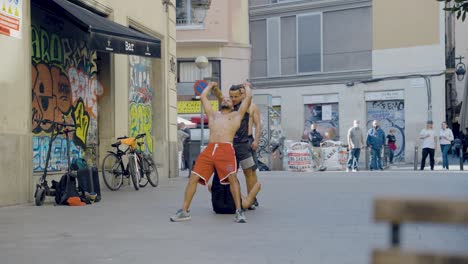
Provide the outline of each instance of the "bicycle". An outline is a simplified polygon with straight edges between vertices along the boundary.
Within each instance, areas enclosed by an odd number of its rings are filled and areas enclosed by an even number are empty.
[[[138,159],[138,163],[140,167],[140,171],[143,172],[142,176],[139,183],[140,187],[145,187],[149,182],[152,187],[157,187],[159,182],[159,176],[156,165],[154,163],[151,154],[143,152],[140,147],[145,143],[141,142],[137,142],[138,147],[140,148],[135,151],[136,152]]]
[[[126,136],[117,138],[117,142],[110,145],[116,149],[116,151],[108,151],[108,153],[104,159],[102,165],[102,171],[104,183],[112,191],[118,190],[122,186],[124,177],[131,178],[135,190],[139,190],[140,187],[145,187],[148,182],[154,187],[157,187],[159,180],[159,176],[156,167],[150,155],[145,155],[140,151],[136,149],[137,144],[139,147],[145,143],[141,142],[137,142],[137,140],[142,138],[147,135],[145,133],[137,135],[136,137],[126,137]],[[129,156],[127,166],[124,166],[122,158],[125,155]],[[124,152],[118,147],[122,144],[129,146]]]
[[[45,167],[43,173],[40,178],[36,186],[34,195],[36,207],[43,205],[46,196],[55,196],[55,191],[49,186],[46,178],[47,176],[48,169],[53,141],[55,140],[58,135],[63,134],[65,135],[67,144],[67,175],[71,175],[70,160],[70,153],[69,151],[70,147],[69,138],[68,134],[76,130],[71,129],[67,128],[76,126],[73,124],[61,123],[46,119],[34,119],[34,121],[44,124],[51,124],[51,134],[48,148],[47,153]]]

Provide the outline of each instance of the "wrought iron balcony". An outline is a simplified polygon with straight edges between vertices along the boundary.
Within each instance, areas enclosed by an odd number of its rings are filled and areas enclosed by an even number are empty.
[[[197,19],[193,18],[195,19],[181,18],[177,18],[176,21],[176,25],[178,26],[182,26],[199,25],[203,25],[203,21],[201,21]]]

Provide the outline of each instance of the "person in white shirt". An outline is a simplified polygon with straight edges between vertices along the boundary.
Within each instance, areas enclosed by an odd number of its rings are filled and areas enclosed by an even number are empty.
[[[452,132],[450,128],[448,128],[447,124],[444,120],[441,125],[441,131],[440,129],[439,139],[442,155],[443,164],[443,168],[447,170],[449,169],[448,158],[448,152],[451,146],[451,141],[453,141],[454,137]]]
[[[427,158],[428,154],[430,159],[430,164],[431,170],[434,170],[434,157],[436,142],[436,138],[435,134],[433,130],[433,121],[427,121],[426,128],[421,131],[419,137],[420,140],[422,140],[421,149],[422,147],[422,157],[420,170],[424,170],[426,158]]]

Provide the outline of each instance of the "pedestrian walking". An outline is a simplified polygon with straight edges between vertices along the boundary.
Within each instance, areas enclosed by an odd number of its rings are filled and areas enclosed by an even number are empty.
[[[189,135],[188,136],[184,141],[183,144],[182,163],[182,170],[190,169],[191,168],[190,159],[190,152],[191,134],[191,130],[187,127],[186,127],[185,123],[182,123],[182,126],[181,130]]]
[[[318,124],[314,123],[311,126],[311,130],[308,135],[309,142],[312,147],[312,159],[314,160],[316,168],[321,171],[323,171],[327,169],[322,164],[323,162],[322,157],[321,144],[323,140],[323,136],[317,131],[317,125]]]
[[[389,150],[389,163],[392,164],[393,164],[394,154],[394,152],[397,148],[396,144],[395,129],[391,128],[389,131],[389,135],[387,135],[387,143]]]
[[[380,128],[380,124],[378,120],[374,120],[373,123],[373,127],[368,131],[367,135],[366,144],[370,149],[371,153],[371,157],[370,170],[383,170],[382,164],[381,161],[381,156],[382,148],[385,143],[385,135],[384,131]]]
[[[364,146],[363,133],[359,125],[360,124],[359,120],[354,120],[353,123],[353,127],[352,127],[348,130],[347,137],[349,149],[349,152],[347,166],[347,171],[348,173],[351,169],[355,173],[358,169],[358,163],[360,155],[361,149]]]
[[[182,169],[182,154],[184,146],[184,142],[189,136],[189,134],[183,131],[184,123],[182,123],[182,122],[178,124],[177,136],[178,144],[178,165],[179,169]]]
[[[453,141],[454,137],[451,129],[449,128],[448,127],[446,122],[444,120],[441,125],[441,129],[439,135],[439,139],[442,155],[442,157],[443,169],[449,170],[448,156],[448,153],[450,149],[451,145],[451,141]]]
[[[426,158],[429,154],[430,166],[431,170],[434,170],[434,156],[436,144],[436,138],[435,134],[433,130],[433,122],[431,121],[427,121],[426,128],[421,131],[419,137],[420,140],[422,140],[421,146],[422,150],[422,157],[420,170],[424,170]]]

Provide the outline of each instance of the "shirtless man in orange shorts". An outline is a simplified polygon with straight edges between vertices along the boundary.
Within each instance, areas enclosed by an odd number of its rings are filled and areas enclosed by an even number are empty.
[[[239,223],[246,223],[246,218],[241,208],[240,187],[236,176],[237,166],[234,149],[232,144],[234,136],[240,125],[243,116],[250,106],[252,98],[250,84],[248,83],[244,84],[246,96],[241,105],[238,111],[233,111],[233,101],[228,97],[224,97],[221,103],[221,111],[214,111],[207,97],[211,91],[213,87],[217,86],[217,82],[210,82],[201,95],[201,99],[205,112],[208,117],[210,132],[209,143],[197,159],[185,190],[184,202],[182,208],[178,210],[176,214],[169,219],[174,222],[191,220],[189,209],[190,205],[197,188],[198,183],[206,185],[211,177],[215,169],[222,184],[230,184],[230,190],[235,202],[236,212],[235,221]]]

